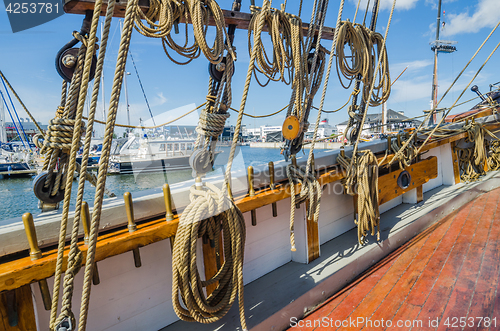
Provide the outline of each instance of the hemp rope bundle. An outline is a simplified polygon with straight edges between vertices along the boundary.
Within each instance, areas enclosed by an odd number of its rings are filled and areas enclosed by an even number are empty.
[[[162,38],[162,45],[166,54],[174,63],[182,65],[187,64],[198,57],[202,51],[206,57],[211,63],[216,64],[221,62],[224,49],[225,20],[221,9],[215,0],[188,0],[181,2],[170,0],[152,0],[146,14],[144,14],[138,4],[138,2],[134,10],[135,29],[146,37]],[[178,22],[182,16],[185,18],[186,25],[185,32],[185,42],[182,46],[176,43],[171,36],[172,26]],[[208,22],[210,16],[215,22],[215,27],[216,31],[214,41],[211,47],[208,45],[207,40]],[[172,58],[168,51],[168,47],[172,49],[180,55],[189,59],[185,62],[181,62]],[[188,20],[192,23],[194,35],[194,41],[192,45],[188,46],[189,39],[188,32]],[[148,26],[141,21],[145,20]]]
[[[172,271],[173,275],[172,288],[172,301],[174,309],[179,318],[185,321],[196,321],[202,323],[210,323],[220,320],[228,312],[235,300],[240,289],[239,280],[242,275],[244,248],[246,233],[244,219],[240,211],[222,190],[207,182],[204,187],[199,188],[191,187],[190,196],[191,202],[182,213],[176,234],[172,254]],[[221,227],[223,231],[224,262],[215,275],[210,279],[205,281],[201,280],[197,265],[197,249],[198,239],[207,233],[215,242],[218,249],[218,235]],[[219,282],[216,288],[209,296],[205,297],[203,287]],[[246,330],[246,325],[242,319],[242,327]],[[180,304],[179,297],[181,297],[184,307]],[[244,303],[240,300],[240,306]]]
[[[377,234],[377,241],[380,240],[380,215],[378,203],[378,166],[377,159],[371,150],[364,150],[359,152],[350,160],[346,157],[338,156],[337,160],[347,172],[344,180],[345,184],[346,193],[353,196],[357,196],[357,208],[358,218],[354,220],[358,228],[358,242],[361,246],[366,243],[366,239],[369,232],[373,235]]]

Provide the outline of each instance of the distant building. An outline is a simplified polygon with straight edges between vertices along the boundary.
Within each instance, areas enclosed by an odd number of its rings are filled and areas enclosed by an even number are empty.
[[[397,132],[405,128],[415,127],[419,125],[421,122],[415,119],[411,119],[404,115],[404,112],[398,112],[388,108],[387,113],[387,121],[386,132]],[[382,116],[381,112],[376,114],[367,114],[362,133],[365,135],[369,135],[379,133],[381,132],[382,124]],[[348,121],[345,121],[337,124],[337,133],[344,133],[347,127]]]
[[[20,135],[22,135],[24,140],[23,128],[27,136],[31,137],[39,132],[35,124],[27,119],[21,122],[22,129],[18,122],[16,125]],[[15,140],[19,140],[18,135],[16,128],[12,122],[5,122],[5,127],[4,125],[7,141]],[[47,125],[42,125],[41,122],[38,122],[43,131],[47,130]]]

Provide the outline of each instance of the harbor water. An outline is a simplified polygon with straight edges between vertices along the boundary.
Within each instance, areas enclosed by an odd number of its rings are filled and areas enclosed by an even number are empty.
[[[25,177],[16,177],[10,178],[6,176],[4,179],[0,179],[0,226],[7,225],[14,221],[11,219],[21,216],[24,212],[29,212],[35,215],[40,213],[38,206],[38,200],[34,195],[32,189],[33,178]],[[158,173],[115,175],[108,175],[106,182],[106,188],[120,198],[126,192],[137,192],[160,187],[165,183],[172,184],[187,180],[192,179],[192,175],[191,170],[181,170],[172,172]],[[267,148],[252,148],[248,146],[241,146],[234,159],[234,163],[232,169],[236,170],[250,165],[254,166],[262,164],[266,164],[270,161],[277,161],[283,159],[279,149]],[[229,153],[229,147],[222,147],[222,153],[217,157],[215,173],[221,174],[226,164]],[[86,181],[85,188],[84,201],[93,201],[95,193],[95,188]],[[73,206],[76,200],[76,189],[78,185],[78,180],[73,182],[73,190],[71,206]]]

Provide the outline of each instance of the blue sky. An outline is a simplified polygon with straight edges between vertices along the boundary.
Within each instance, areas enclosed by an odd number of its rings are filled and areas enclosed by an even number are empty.
[[[54,57],[58,50],[72,38],[71,32],[80,28],[82,16],[67,14],[40,26],[16,34],[12,34],[6,13],[3,9],[0,14],[0,68],[8,78],[34,116],[45,124],[52,118],[59,103],[61,80],[54,68]],[[398,0],[387,42],[391,72],[393,80],[408,65],[408,70],[395,84],[387,106],[410,116],[422,115],[422,110],[429,108],[431,90],[433,54],[428,43],[434,39],[437,10],[437,0]],[[155,115],[192,103],[199,105],[205,101],[208,79],[207,60],[202,56],[186,66],[179,66],[170,61],[163,52],[160,40],[147,38],[134,31],[131,44],[131,50],[150,104]],[[457,52],[450,54],[441,54],[439,58],[439,96],[444,92],[500,18],[500,0],[443,0],[445,28],[441,32],[441,39],[457,41]],[[273,112],[282,107],[289,101],[291,89],[282,83],[272,83],[263,89],[254,82],[251,86],[246,112],[259,115]],[[248,66],[247,31],[236,30],[236,44],[238,55],[233,83],[233,108],[239,108],[243,86]],[[130,57],[126,68],[131,74],[128,78],[128,85],[132,124],[139,124],[139,118],[148,119],[149,115]],[[500,39],[500,31],[497,31],[441,106],[450,106]],[[105,63],[105,75],[106,103],[109,97],[119,41],[118,19],[114,19],[111,31],[111,40]],[[332,72],[324,109],[336,109],[345,103],[351,91],[340,87],[336,73]],[[489,84],[499,82],[500,53],[496,53],[475,82],[483,92],[489,90]],[[257,120],[245,118],[244,122],[250,127],[265,125],[281,125],[285,115],[280,114],[270,118]],[[392,0],[382,0],[382,10],[379,16],[377,31],[384,33]],[[325,25],[334,27],[340,0],[331,0]],[[346,0],[343,18],[352,20],[358,0]],[[327,115],[332,125],[348,119],[346,109],[335,114]],[[303,21],[309,21],[312,0],[304,0]],[[123,94],[117,123],[127,123]],[[298,0],[289,0],[287,10],[295,14],[298,10]],[[218,1],[222,9],[230,9],[232,0]],[[178,124],[196,124],[196,118],[191,117]],[[468,110],[473,104],[467,104],[452,113]],[[243,0],[242,11],[248,12],[249,1]],[[361,0],[361,17],[368,0]],[[232,112],[229,122],[234,125],[237,115]],[[473,92],[467,91],[464,100],[474,97]],[[324,41],[323,46],[330,50],[331,41]],[[314,122],[316,114],[312,111],[309,122]],[[380,108],[374,108],[369,113],[380,112]],[[272,5],[276,7],[281,3],[275,0]],[[18,106],[19,116],[26,117],[22,112]],[[319,104],[319,92],[315,104]]]

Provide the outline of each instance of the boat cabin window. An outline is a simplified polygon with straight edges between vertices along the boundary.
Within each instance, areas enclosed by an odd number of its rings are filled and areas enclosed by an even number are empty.
[[[172,144],[167,144],[167,151],[172,151]]]
[[[134,140],[130,145],[128,148],[129,149],[139,149],[140,145],[138,140]]]
[[[181,143],[180,146],[182,151],[186,150],[186,144],[185,143]]]
[[[192,150],[193,146],[193,144],[192,143],[188,143],[187,146],[187,150],[190,151]]]
[[[180,144],[176,143],[174,145],[174,151],[178,151],[179,149],[179,145]]]
[[[165,151],[166,145],[164,144],[160,144],[159,151]]]

